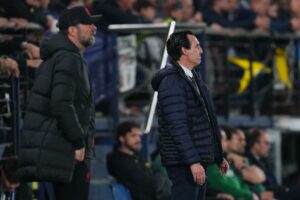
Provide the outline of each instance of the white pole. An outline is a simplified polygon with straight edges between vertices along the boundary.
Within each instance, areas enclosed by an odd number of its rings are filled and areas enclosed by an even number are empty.
[[[153,122],[153,120],[157,103],[157,97],[158,95],[157,91],[155,91],[153,97],[150,108],[150,110],[146,124],[145,131],[144,129],[144,134],[148,134],[150,132]],[[160,69],[164,68],[167,62],[168,55],[167,52],[166,46],[165,46],[163,55],[160,67]],[[169,28],[168,37],[167,37],[168,39],[173,32],[174,32],[176,23],[175,21],[172,21]]]

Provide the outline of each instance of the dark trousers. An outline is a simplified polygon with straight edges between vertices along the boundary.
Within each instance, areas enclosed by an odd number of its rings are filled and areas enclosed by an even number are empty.
[[[172,200],[205,200],[206,188],[206,184],[202,185],[202,186],[195,183],[190,169],[188,166],[168,166],[166,167],[168,175],[172,182]]]
[[[73,177],[71,182],[69,183],[53,182],[53,187],[55,195],[55,200],[88,200],[89,192],[90,175],[90,171],[86,163],[82,162],[76,164],[74,171]]]

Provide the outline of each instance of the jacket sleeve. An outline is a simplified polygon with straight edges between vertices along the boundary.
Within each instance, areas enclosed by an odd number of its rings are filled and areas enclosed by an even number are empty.
[[[230,194],[236,198],[244,198],[247,200],[252,200],[252,193],[249,188],[238,179],[238,177],[233,175],[231,176],[222,175],[219,171],[218,167],[215,163],[215,165],[210,165],[207,169],[207,178],[208,186],[221,192]]]
[[[88,146],[90,150],[94,150],[94,144],[95,146],[94,142],[95,128],[95,110],[94,103],[91,102],[90,109],[90,116],[88,132],[88,137],[87,146]]]
[[[190,131],[188,125],[188,113],[187,104],[188,104],[184,88],[182,84],[182,80],[176,75],[169,75],[163,79],[159,87],[158,94],[158,98],[159,106],[165,121],[167,125],[167,131],[173,139],[175,144],[182,159],[183,163],[190,165],[194,163],[200,162],[200,157],[193,143],[190,135]]]
[[[50,102],[51,110],[51,114],[57,119],[59,128],[62,130],[63,135],[66,139],[70,141],[75,149],[81,149],[84,145],[84,139],[83,129],[80,124],[79,121],[74,104],[74,99],[76,88],[76,83],[78,80],[81,64],[82,63],[79,56],[71,53],[63,53],[57,57],[55,68],[53,72],[53,78],[51,98],[51,104]]]

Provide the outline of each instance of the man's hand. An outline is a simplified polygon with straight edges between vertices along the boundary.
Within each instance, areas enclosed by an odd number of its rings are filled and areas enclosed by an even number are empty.
[[[246,163],[248,159],[237,154],[233,153],[229,153],[227,156],[227,159],[233,162],[235,167],[240,170],[244,167],[245,167],[245,163]]]
[[[39,59],[40,57],[40,48],[37,46],[31,43],[25,42],[24,43],[22,46],[22,47],[26,52],[29,58],[32,59]]]
[[[26,61],[27,68],[28,67],[35,68],[39,68],[39,67],[42,62],[42,60],[38,59],[33,59],[35,60],[30,59]]]
[[[218,198],[216,199],[229,200],[235,200],[235,199],[232,195],[224,193],[218,193],[216,197]]]
[[[206,180],[206,176],[205,171],[203,167],[200,163],[195,163],[190,166],[191,172],[193,176],[194,182],[195,182],[200,185],[203,185],[204,184]]]
[[[252,195],[252,200],[259,200],[259,198],[254,192]]]
[[[20,74],[19,67],[16,61],[10,58],[6,58],[5,63],[6,66],[8,70],[8,74],[18,78]]]
[[[84,160],[85,152],[85,148],[80,148],[82,149],[75,150],[75,160],[80,161],[80,162]]]
[[[229,165],[226,159],[223,159],[223,161],[220,167],[219,168],[220,173],[224,174],[228,171],[229,167]]]
[[[265,192],[260,193],[261,200],[273,200],[274,198],[274,193],[270,191],[263,191]]]

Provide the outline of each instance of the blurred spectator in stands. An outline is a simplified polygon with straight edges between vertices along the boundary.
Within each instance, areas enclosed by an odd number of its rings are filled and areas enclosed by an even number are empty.
[[[5,14],[2,16],[9,18],[14,21],[14,22],[16,26],[27,26],[28,23],[31,22],[37,23],[48,29],[51,26],[52,22],[52,18],[51,16],[47,16],[42,12],[42,8],[41,1],[39,0],[1,0],[0,3],[0,8],[1,6]]]
[[[258,29],[265,31],[269,30],[270,20],[268,14],[270,6],[270,0],[250,0],[250,8],[254,13],[255,19],[255,23]]]
[[[253,12],[245,8],[241,5],[240,4],[239,0],[213,0],[210,7],[204,12],[204,21],[208,23],[211,27],[217,30],[221,30],[223,28],[240,28],[250,30],[256,27],[260,27],[264,28],[268,22],[267,20],[259,19],[261,20],[256,19],[256,17],[253,13]]]
[[[170,18],[165,21],[169,22],[172,20],[173,20],[177,22],[183,22],[183,5],[181,1],[176,1],[170,5],[169,8],[169,16]]]
[[[149,20],[149,22],[161,22],[160,18],[159,21],[156,21],[156,13],[155,6],[151,1],[147,0],[137,0],[134,5],[134,9],[139,15],[144,17],[144,18]]]
[[[19,67],[16,61],[10,58],[6,57],[0,57],[0,74],[7,73],[9,75],[10,75],[14,76],[18,78],[20,74]]]
[[[228,153],[227,158],[231,160],[235,163],[235,159],[239,156],[243,156],[245,152],[246,143],[245,136],[244,132],[240,129],[232,129],[229,131],[225,131],[227,138],[227,147]],[[243,163],[245,163],[241,166],[237,165],[233,165],[231,166],[236,168],[237,172],[240,172],[240,176],[246,181],[253,184],[259,184],[266,180],[262,170],[255,166],[250,166],[246,163],[248,159],[244,158],[243,159]]]
[[[291,27],[293,31],[299,31],[300,29],[300,0],[290,0],[290,6],[291,22],[290,20]]]
[[[251,191],[247,184],[246,184],[236,175],[234,171],[230,168],[226,174],[222,174],[220,173],[217,165],[210,165],[207,169],[207,177],[208,189],[208,193],[216,195],[218,197],[223,197],[222,199],[231,199],[229,198],[224,198],[224,194],[225,195],[231,195],[235,198],[239,199],[240,198],[247,200],[257,200],[259,199],[257,195]],[[221,138],[222,148],[225,154],[226,152],[227,154],[228,143],[226,134],[223,129],[222,131],[221,129]]]
[[[20,183],[20,181],[16,174],[17,170],[18,163],[16,158],[7,158],[3,160],[2,159],[0,174],[1,183],[0,194],[0,199],[11,200],[32,200],[32,192],[28,185],[25,183]]]
[[[224,129],[227,137],[227,144],[228,144],[227,148],[228,152],[227,159],[233,162],[230,165],[237,176],[248,184],[249,188],[255,193],[259,193],[261,198],[266,199],[273,199],[273,193],[265,190],[264,186],[262,184],[266,179],[265,175],[261,169],[254,165],[250,164],[248,159],[243,156],[239,157],[245,153],[246,141],[244,132],[240,129]],[[240,162],[242,164],[236,164]]]
[[[143,159],[139,152],[141,148],[141,131],[139,125],[132,121],[128,121],[120,124],[117,129],[117,145],[114,151],[107,155],[107,168],[110,174],[115,177],[118,182],[124,185],[128,188],[131,193],[133,200],[155,200],[160,198],[160,197],[164,182],[161,176],[152,172],[150,164]]]
[[[5,38],[0,42],[0,54],[4,55],[8,55],[16,61],[21,68],[26,66],[30,67],[35,68],[39,67],[40,63],[42,62],[40,58],[40,48],[37,46],[31,43],[25,41],[21,38],[15,38],[11,36],[9,36]]]
[[[193,4],[193,1],[191,0],[182,0],[183,6],[183,21],[186,22],[201,22],[202,20],[202,14],[201,12],[196,10]]]
[[[267,179],[263,183],[267,190],[273,191],[275,195],[275,198],[284,200],[285,198],[290,200],[294,199],[298,199],[300,195],[300,189],[299,185],[295,187],[290,190],[289,188],[279,185],[273,172],[271,168],[268,160],[270,148],[271,147],[268,135],[264,130],[260,129],[250,129],[247,135],[247,156],[251,164],[252,164],[260,168],[264,173]]]
[[[272,31],[279,32],[289,32],[293,31],[296,32],[300,30],[300,1],[298,0],[290,0],[284,3],[280,1],[276,3],[273,3],[271,7],[270,5],[269,11],[268,13],[271,19],[270,27],[268,28]]]
[[[93,5],[93,11],[91,11],[95,14],[101,14],[102,18],[101,19],[97,25],[102,30],[107,30],[108,25],[113,24],[132,24],[136,23],[149,22],[148,20],[141,16],[135,15],[133,12],[133,8],[134,0],[104,0],[104,2],[102,1],[95,1]]]
[[[193,5],[196,12],[198,11],[202,12],[206,10],[211,1],[212,0],[193,0]]]

